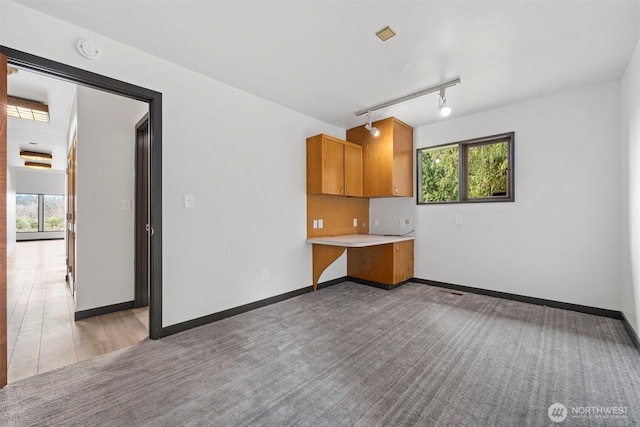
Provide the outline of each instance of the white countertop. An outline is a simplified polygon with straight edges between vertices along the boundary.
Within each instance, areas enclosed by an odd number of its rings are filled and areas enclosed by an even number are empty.
[[[308,243],[332,246],[349,247],[361,247],[381,245],[411,240],[415,240],[415,235],[413,234],[402,236],[389,236],[381,235],[359,234],[309,238],[305,240]]]

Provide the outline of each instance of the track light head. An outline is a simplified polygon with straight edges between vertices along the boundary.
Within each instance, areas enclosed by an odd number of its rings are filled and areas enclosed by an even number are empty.
[[[380,133],[379,129],[378,129],[371,124],[372,121],[370,112],[367,112],[368,121],[369,122],[365,124],[365,127],[370,133],[373,137],[378,137]]]
[[[451,107],[447,106],[446,100],[445,89],[446,88],[441,88],[440,91],[439,109],[441,117],[446,117],[450,115],[452,111]]]
[[[377,137],[378,137],[380,132],[377,128],[372,126],[371,124],[367,123],[366,125],[365,123],[365,128],[370,132],[372,136]]]

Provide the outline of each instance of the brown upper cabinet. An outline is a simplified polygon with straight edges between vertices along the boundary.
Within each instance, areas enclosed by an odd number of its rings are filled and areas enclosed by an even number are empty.
[[[363,193],[363,149],[360,145],[347,142],[324,134],[307,138],[307,194],[320,194],[339,195],[361,197]]]
[[[364,197],[390,197],[394,196],[413,197],[413,129],[409,126],[396,118],[391,117],[371,123],[381,132],[378,137],[372,136],[369,131],[365,129],[364,125],[347,130],[347,141],[363,146],[363,191]]]

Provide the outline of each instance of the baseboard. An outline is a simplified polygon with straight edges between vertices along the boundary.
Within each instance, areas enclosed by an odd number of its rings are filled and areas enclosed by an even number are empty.
[[[41,241],[56,240],[63,240],[66,238],[64,237],[39,237],[35,238],[26,238],[16,239],[16,243],[23,242]]]
[[[301,295],[308,293],[313,291],[312,287],[308,286],[303,288],[250,303],[190,320],[162,328],[162,336],[168,336],[230,317],[292,298]],[[318,284],[317,289],[320,290],[347,281],[347,276],[324,282]]]
[[[562,309],[622,320],[622,313],[618,311],[594,307],[532,297],[509,293],[478,288],[467,286],[429,280],[424,279],[414,278],[413,282],[466,292],[506,299],[537,305],[547,306]]]
[[[76,321],[88,318],[102,315],[135,308],[134,307],[134,301],[125,302],[96,308],[75,312],[74,316],[74,320]]]
[[[623,312],[621,312],[622,322],[636,349],[640,352],[640,339],[638,335],[632,326]]]
[[[407,280],[394,285],[391,285],[373,281],[347,276],[345,280],[361,284],[366,285],[382,289],[389,290],[396,288],[407,283],[412,280]]]
[[[324,282],[318,284],[317,289],[322,289],[348,281],[349,278],[346,276],[344,276],[339,278]],[[311,288],[311,290],[309,292],[313,290]]]

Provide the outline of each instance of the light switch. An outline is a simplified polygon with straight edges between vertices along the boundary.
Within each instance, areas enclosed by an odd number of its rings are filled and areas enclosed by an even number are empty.
[[[358,226],[358,222],[357,218],[353,218],[353,227],[357,227]]]
[[[131,209],[131,203],[130,199],[122,199],[121,202],[121,210],[126,211],[132,210]]]
[[[184,208],[193,208],[194,206],[194,195],[192,194],[184,194]]]

